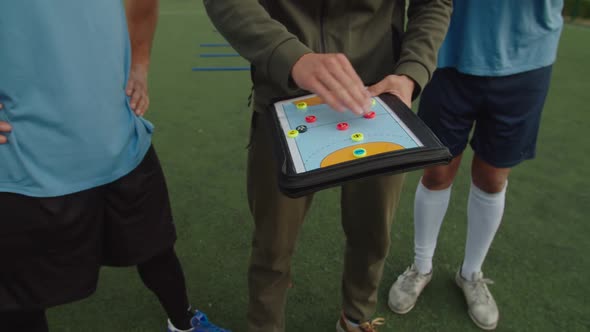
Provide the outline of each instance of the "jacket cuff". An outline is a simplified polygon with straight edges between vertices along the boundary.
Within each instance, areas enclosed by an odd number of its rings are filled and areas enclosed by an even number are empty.
[[[395,75],[403,75],[407,76],[412,79],[415,83],[415,87],[413,93],[412,100],[416,99],[420,94],[426,84],[428,83],[431,78],[431,74],[429,70],[423,65],[418,62],[409,61],[398,64],[394,71]]]
[[[294,64],[304,55],[313,52],[311,50],[294,37],[285,41],[275,48],[269,60],[268,65],[267,72],[271,79],[281,87],[285,91],[289,91],[297,88],[291,78],[291,71]]]

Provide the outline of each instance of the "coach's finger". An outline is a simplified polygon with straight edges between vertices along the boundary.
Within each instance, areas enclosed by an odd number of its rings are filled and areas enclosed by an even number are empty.
[[[344,98],[351,98],[346,101],[354,108],[350,108],[354,113],[361,114],[368,112],[370,107],[370,97],[362,83],[358,77],[354,78],[355,72],[349,73],[341,66],[341,70],[331,73],[343,88],[340,91]]]
[[[350,110],[356,113],[358,109],[358,106],[343,85],[334,77],[332,73],[326,72],[318,77],[320,81],[326,88],[332,96],[336,99],[336,103],[343,106],[338,108],[335,110],[341,111]]]
[[[337,99],[339,103],[343,105],[345,109],[348,109],[355,113],[359,113],[359,106],[351,95],[349,91],[348,92],[349,87],[345,86],[344,83],[348,83],[349,81],[346,75],[342,75],[343,70],[336,56],[333,57],[325,58],[324,67],[319,71],[317,76],[320,81]]]
[[[350,83],[351,93],[358,103],[362,105],[364,112],[369,112],[371,105],[371,94],[367,90],[362,80],[355,70],[351,63],[346,56],[340,54],[338,58],[345,75]]]
[[[332,92],[324,85],[322,83],[319,79],[316,79],[311,83],[315,92],[320,98],[326,104],[336,111],[341,112],[345,112],[346,108]]]

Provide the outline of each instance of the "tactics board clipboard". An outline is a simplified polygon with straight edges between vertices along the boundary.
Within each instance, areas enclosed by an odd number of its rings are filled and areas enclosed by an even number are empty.
[[[306,95],[293,98],[276,100],[270,105],[266,116],[271,125],[272,139],[276,156],[279,163],[279,188],[286,195],[294,198],[351,181],[373,176],[406,172],[438,164],[447,164],[451,159],[450,152],[416,114],[395,96],[388,94],[373,97],[371,111],[363,116],[356,115],[349,111],[343,112],[336,112],[315,95]]]

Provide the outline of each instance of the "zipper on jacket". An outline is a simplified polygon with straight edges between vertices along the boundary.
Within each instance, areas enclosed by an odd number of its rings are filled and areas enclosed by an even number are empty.
[[[327,9],[327,0],[323,0],[321,4],[320,15],[320,53],[325,53],[326,51],[325,36],[324,37],[325,32],[324,21],[326,15]]]

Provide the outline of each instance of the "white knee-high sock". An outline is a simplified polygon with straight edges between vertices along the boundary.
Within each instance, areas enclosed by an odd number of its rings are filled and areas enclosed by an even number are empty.
[[[503,190],[497,193],[488,193],[481,190],[472,183],[469,195],[467,212],[468,216],[467,242],[465,249],[465,256],[461,271],[461,275],[467,280],[472,280],[473,273],[480,272],[486,256],[496,233],[500,225],[503,215],[505,203],[505,197],[508,181]]]
[[[422,184],[422,179],[420,179],[416,192],[414,207],[414,223],[415,231],[414,235],[415,257],[414,263],[418,271],[422,274],[429,274],[432,270],[432,260],[436,247],[438,235],[445,215],[447,210],[451,194],[451,187],[441,190],[430,190]]]

